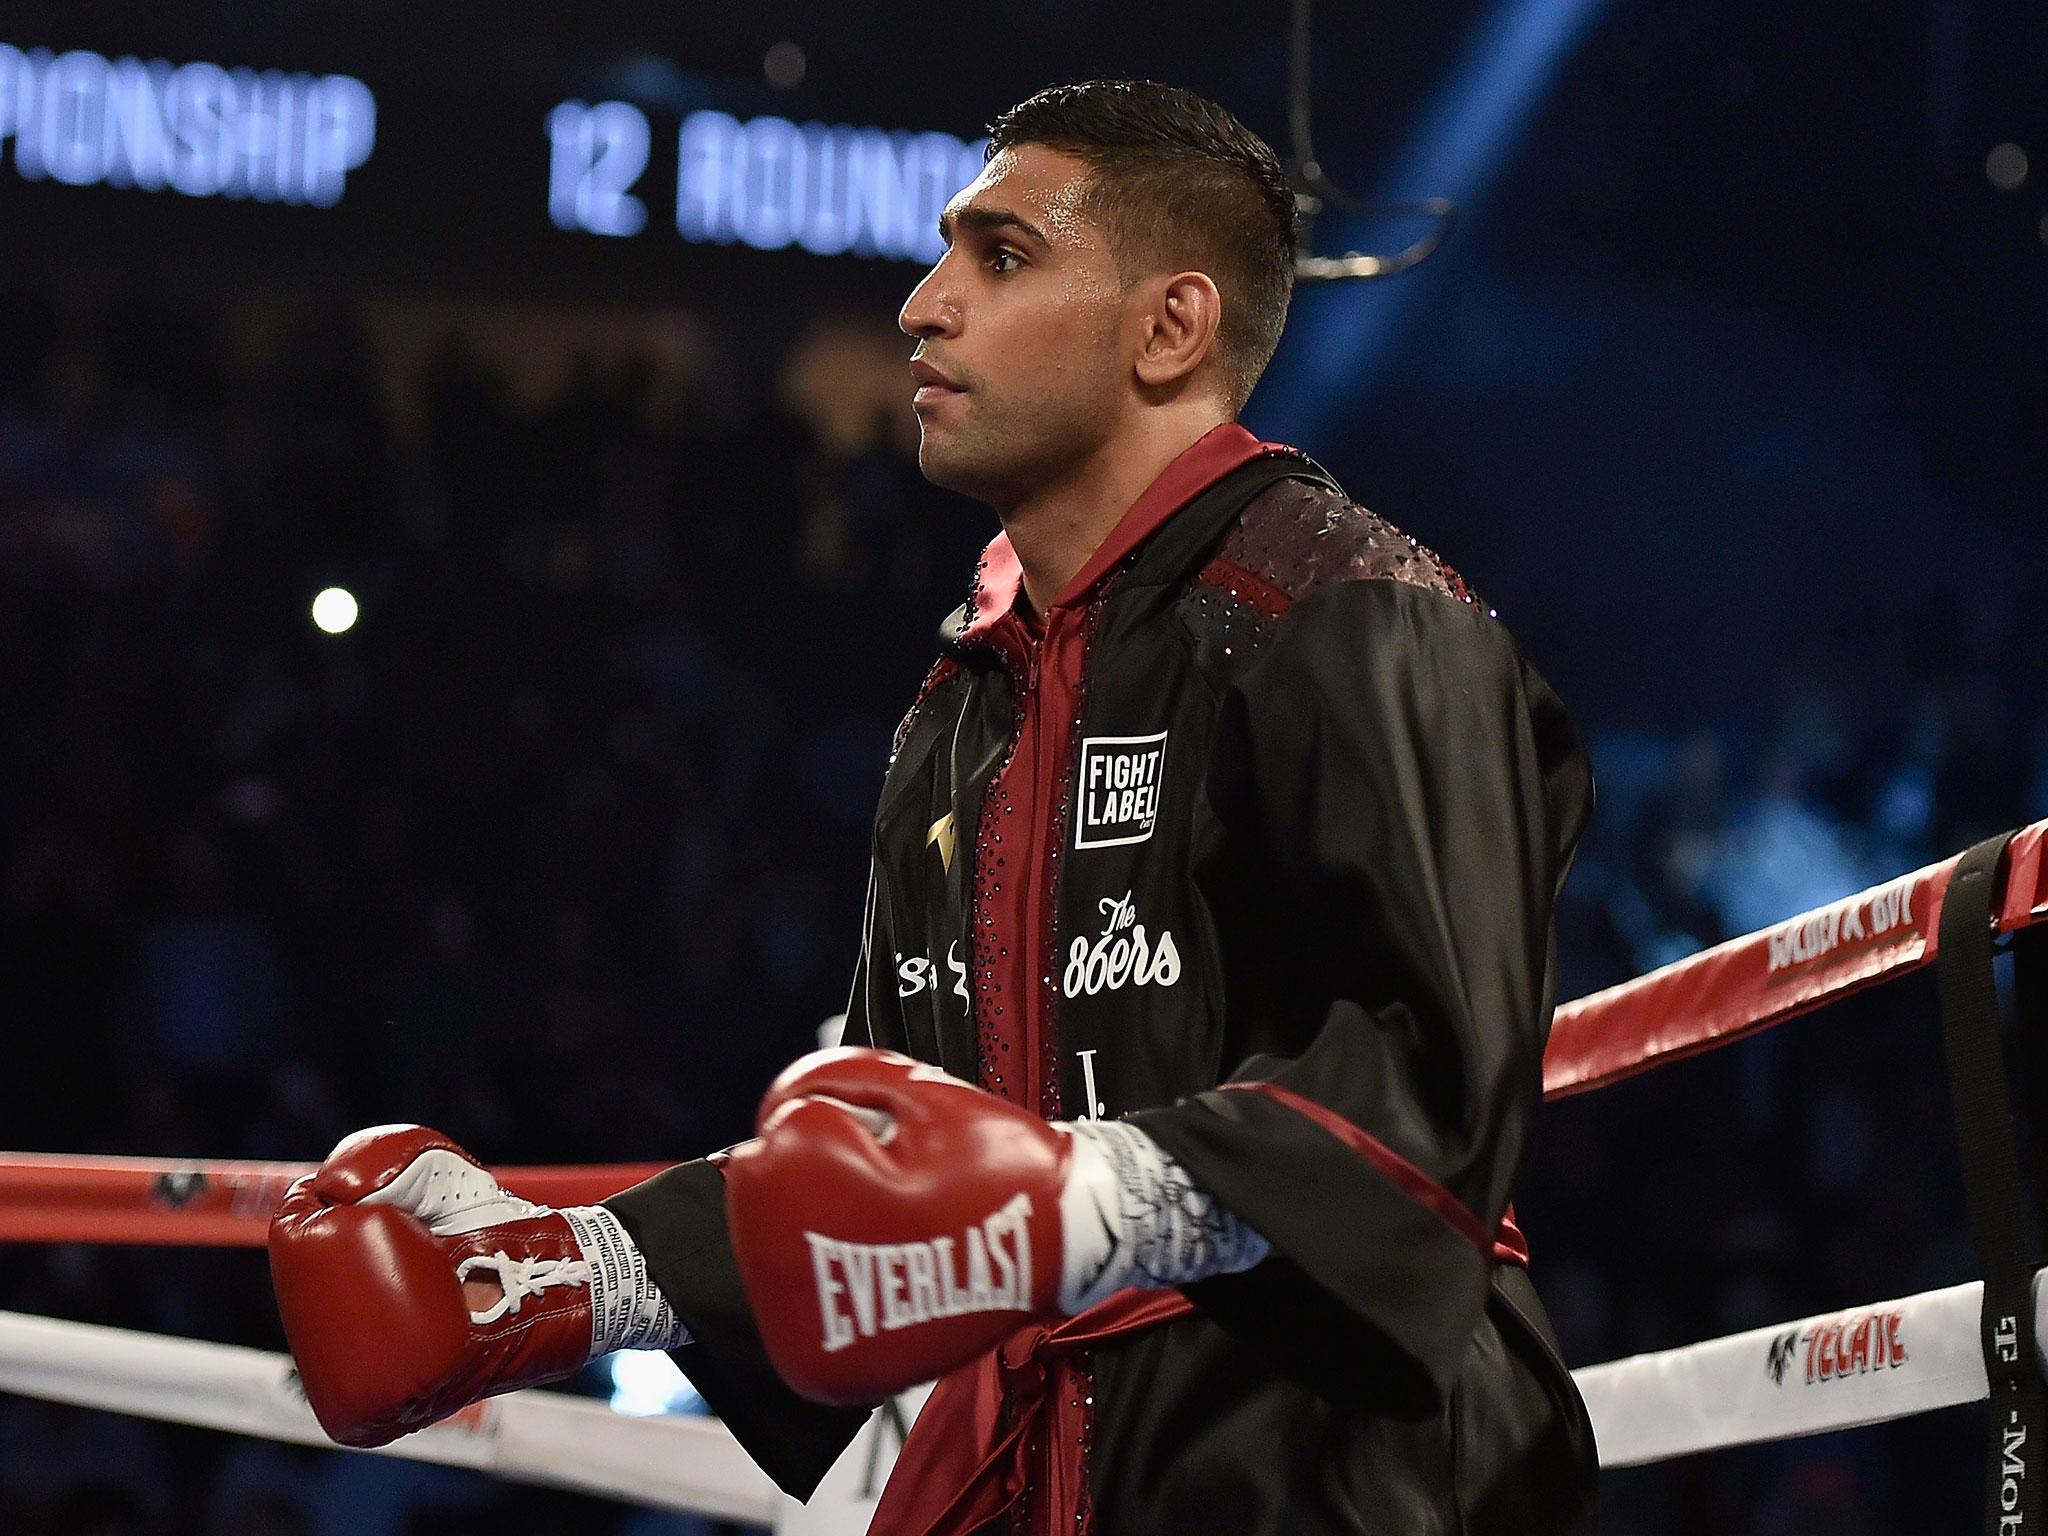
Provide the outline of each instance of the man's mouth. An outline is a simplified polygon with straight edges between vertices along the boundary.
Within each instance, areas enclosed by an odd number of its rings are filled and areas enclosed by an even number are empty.
[[[919,358],[910,363],[910,373],[917,387],[913,396],[913,407],[924,407],[934,405],[947,398],[964,392],[964,387],[931,363]]]

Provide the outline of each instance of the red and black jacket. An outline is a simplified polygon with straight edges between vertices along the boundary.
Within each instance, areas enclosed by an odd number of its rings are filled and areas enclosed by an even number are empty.
[[[1050,1118],[1118,1116],[1139,1125],[1273,1245],[1255,1269],[1188,1287],[1193,1315],[1095,1350],[1087,1465],[1095,1528],[1106,1533],[1558,1530],[1577,1523],[1591,1503],[1591,1434],[1528,1281],[1507,1205],[1540,1100],[1540,1064],[1553,1001],[1553,907],[1592,804],[1587,760],[1558,699],[1454,571],[1343,493],[1307,458],[1225,425],[1189,448],[1144,494],[1039,623],[1019,611],[1020,573],[1005,538],[993,542],[895,747],[877,814],[866,931],[846,1037],[914,1054]],[[806,1491],[859,1424],[781,1393],[710,1260],[716,1177],[685,1164],[667,1200],[645,1187],[615,1201],[699,1344],[679,1358],[711,1402],[783,1486]]]

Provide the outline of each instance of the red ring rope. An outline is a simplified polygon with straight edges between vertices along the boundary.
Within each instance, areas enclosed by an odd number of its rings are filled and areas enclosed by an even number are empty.
[[[269,1217],[290,1182],[315,1165],[220,1160],[119,1157],[80,1158],[54,1154],[0,1153],[0,1242],[74,1242],[262,1247]],[[496,1170],[502,1183],[520,1196],[550,1205],[593,1203],[654,1175],[667,1164],[507,1168]]]
[[[1545,1060],[1545,1097],[1560,1097],[1618,1081],[1665,1061],[1722,1045],[1934,962],[1942,901],[1960,854],[1557,1008]],[[2000,863],[1996,929],[2003,934],[2048,919],[2048,820],[2016,831]]]
[[[1934,961],[1941,903],[1958,859],[1951,858],[1558,1008],[1545,1061],[1545,1096],[1555,1098],[1604,1086],[1664,1062],[1723,1045]],[[265,1241],[268,1218],[288,1183],[312,1165],[165,1158],[94,1158],[0,1153],[0,1242],[79,1242],[254,1247]],[[2001,860],[1997,931],[2008,932],[2048,919],[2048,820],[2018,830]],[[660,1172],[662,1164],[507,1168],[497,1171],[509,1189],[551,1205],[590,1203]]]

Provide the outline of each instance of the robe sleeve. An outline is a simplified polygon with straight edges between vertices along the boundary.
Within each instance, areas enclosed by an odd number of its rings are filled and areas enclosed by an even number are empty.
[[[1214,914],[1226,981],[1226,1036],[1244,1052],[1222,1087],[1128,1116],[1272,1244],[1272,1256],[1249,1271],[1191,1284],[1187,1293],[1209,1316],[1316,1383],[1398,1413],[1430,1414],[1446,1401],[1490,1292],[1493,1238],[1526,1152],[1541,1097],[1541,1061],[1553,1004],[1554,906],[1591,807],[1591,771],[1561,704],[1496,619],[1451,597],[1394,580],[1371,579],[1318,588],[1286,614],[1264,648],[1224,687],[1203,788],[1211,815],[1196,848],[1196,879]]]
[[[870,1416],[870,1408],[828,1408],[799,1397],[781,1379],[768,1358],[740,1279],[726,1223],[724,1177],[715,1159],[700,1159],[673,1167],[606,1201],[646,1257],[651,1275],[691,1334],[692,1342],[670,1356],[759,1467],[786,1493],[805,1500]]]
[[[651,1275],[692,1336],[692,1343],[670,1354],[751,1457],[785,1493],[805,1500],[870,1416],[872,1409],[823,1407],[796,1394],[781,1379],[767,1355],[737,1268],[726,1221],[724,1179],[718,1155],[674,1167],[604,1202],[615,1213],[646,1257]],[[861,951],[849,1003],[847,1043],[866,1043],[876,1026],[871,1007],[883,1000],[871,982],[870,952],[888,941],[875,931],[876,903],[871,880]]]

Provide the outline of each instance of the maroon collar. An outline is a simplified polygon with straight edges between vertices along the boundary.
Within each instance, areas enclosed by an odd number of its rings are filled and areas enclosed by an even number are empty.
[[[1263,443],[1235,421],[1216,426],[1175,458],[1139,496],[1053,604],[1056,609],[1073,606],[1084,600],[1114,567],[1198,495],[1239,466],[1282,445]],[[1022,567],[1005,532],[988,544],[978,567],[970,621],[960,638],[965,644],[984,639],[996,622],[1014,610],[1022,589]]]

